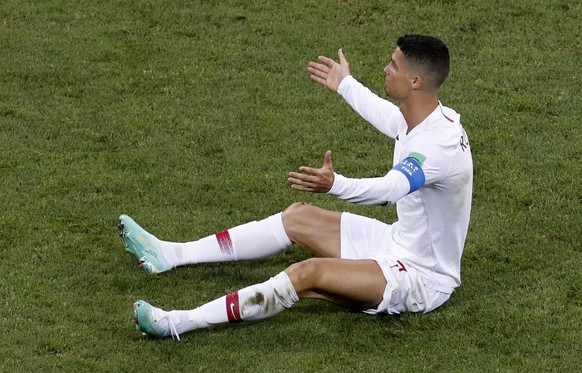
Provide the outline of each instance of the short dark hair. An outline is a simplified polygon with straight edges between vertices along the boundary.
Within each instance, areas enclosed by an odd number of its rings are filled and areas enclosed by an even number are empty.
[[[420,35],[406,35],[398,38],[397,45],[402,52],[407,62],[411,64],[413,68],[421,69],[420,74],[427,84],[427,89],[432,90],[437,90],[447,77],[450,69],[450,62],[449,51],[444,42],[432,36]]]

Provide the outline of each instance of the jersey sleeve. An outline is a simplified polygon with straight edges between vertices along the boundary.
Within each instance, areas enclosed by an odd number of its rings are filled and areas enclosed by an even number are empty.
[[[399,124],[402,119],[402,115],[398,107],[389,101],[381,98],[372,92],[350,75],[344,78],[341,82],[337,91],[356,112],[381,132],[390,137],[395,138],[397,134]]]
[[[384,205],[394,203],[403,197],[420,189],[426,185],[436,183],[444,178],[450,169],[450,161],[442,149],[426,144],[422,147],[417,149],[419,151],[411,151],[383,177],[371,178],[348,178],[336,173],[332,187],[328,193],[346,201],[359,204],[375,204]]]
[[[409,193],[410,189],[408,180],[404,174],[393,169],[382,177],[372,178],[348,178],[336,173],[334,179],[334,183],[328,194],[335,196],[346,201],[358,204],[369,205],[373,204],[384,205],[393,203]]]
[[[396,168],[405,164],[410,166],[414,164],[422,169],[422,173],[424,180],[423,186],[437,183],[443,180],[449,172],[451,167],[451,151],[457,144],[453,141],[451,145],[445,143],[441,144],[435,143],[434,139],[428,138],[429,134],[415,139],[416,140],[407,145],[404,153],[404,157],[400,164],[394,167]],[[400,170],[406,172],[402,167]]]

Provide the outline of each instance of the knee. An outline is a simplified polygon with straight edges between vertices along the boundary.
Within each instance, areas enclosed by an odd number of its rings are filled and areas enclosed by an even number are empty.
[[[300,262],[295,263],[288,267],[285,271],[289,277],[298,295],[317,288],[318,279],[321,272],[318,268],[317,259],[308,259]]]
[[[305,213],[305,211],[309,209],[310,205],[307,204],[303,202],[295,202],[285,209],[282,214],[283,219],[287,219],[288,220],[296,218],[301,215]]]
[[[302,202],[296,202],[292,204],[287,208],[283,211],[282,216],[283,225],[288,233],[294,233],[301,224],[305,222],[309,210],[314,207]]]

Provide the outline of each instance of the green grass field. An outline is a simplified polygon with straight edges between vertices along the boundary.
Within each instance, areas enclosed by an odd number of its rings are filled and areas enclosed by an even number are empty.
[[[0,372],[140,371],[299,372],[578,372],[582,364],[582,160],[582,73],[582,5],[573,0],[447,1],[306,0],[288,1],[128,1],[6,0],[0,2],[0,331]],[[131,303],[141,298],[166,309],[189,309],[241,287],[260,282],[310,254],[301,246],[264,261],[186,267],[155,277],[141,272],[117,235],[117,216],[125,212],[162,239],[185,241],[270,215],[299,200],[336,210],[351,211],[391,222],[395,217],[395,208],[354,206],[328,196],[293,192],[286,183],[286,173],[303,165],[321,166],[325,149],[334,151],[334,169],[353,178],[382,175],[391,164],[392,143],[357,116],[338,96],[309,81],[306,64],[321,54],[334,57],[343,46],[354,76],[380,95],[383,91],[383,72],[399,35],[424,32],[445,39],[452,53],[452,73],[440,92],[443,103],[459,111],[472,142],[475,182],[472,221],[463,262],[463,284],[444,306],[431,314],[373,317],[315,301],[305,301],[266,321],[199,331],[184,335],[182,341],[142,339],[131,324]]]

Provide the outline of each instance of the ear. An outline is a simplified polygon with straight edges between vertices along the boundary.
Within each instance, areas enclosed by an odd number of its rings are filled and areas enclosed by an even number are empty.
[[[423,88],[424,84],[423,80],[422,79],[419,75],[413,75],[410,81],[411,83],[411,88],[414,90],[420,90]]]

